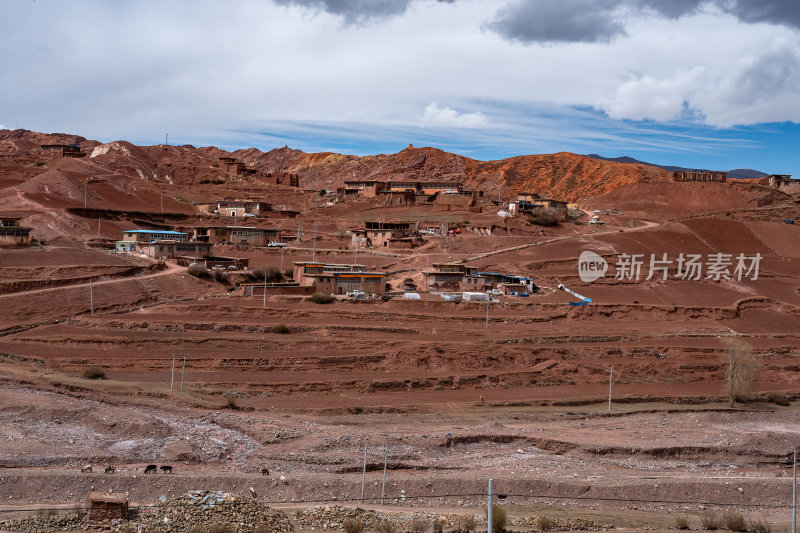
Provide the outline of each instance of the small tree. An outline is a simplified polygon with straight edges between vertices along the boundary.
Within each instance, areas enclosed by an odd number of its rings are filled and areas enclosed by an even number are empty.
[[[725,373],[726,391],[730,400],[730,406],[733,407],[735,402],[748,399],[758,376],[758,366],[749,346],[738,340],[729,340],[726,344],[726,350],[722,357],[725,367]]]

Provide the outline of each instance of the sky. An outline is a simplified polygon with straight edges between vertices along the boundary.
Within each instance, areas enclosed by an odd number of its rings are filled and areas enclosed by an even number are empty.
[[[236,0],[160,0],[3,0],[0,6],[0,128],[73,133],[104,142],[122,139],[141,144],[171,143],[269,150],[286,145],[309,152],[328,151],[361,155],[398,152],[409,145],[432,146],[482,160],[565,151],[611,157],[629,156],[652,163],[723,170],[743,168],[800,176],[800,0]]]

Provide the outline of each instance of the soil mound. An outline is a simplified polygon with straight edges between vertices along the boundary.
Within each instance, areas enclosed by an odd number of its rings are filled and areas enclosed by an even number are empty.
[[[627,214],[638,213],[649,218],[670,218],[730,210],[756,208],[792,198],[769,187],[754,184],[688,183],[664,183],[640,183],[625,185],[586,202],[587,207],[595,209],[614,209],[623,211]]]

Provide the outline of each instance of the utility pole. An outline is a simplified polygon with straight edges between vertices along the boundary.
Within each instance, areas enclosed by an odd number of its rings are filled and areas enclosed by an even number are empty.
[[[181,379],[180,392],[183,392],[183,386],[184,382],[185,370],[186,357],[184,354],[183,365],[181,375]]]
[[[355,246],[355,252],[354,261],[354,265],[357,264],[358,245],[358,241],[356,237]]]
[[[493,533],[493,516],[492,501],[493,483],[493,479],[489,479],[488,492],[487,520],[487,533]]]
[[[93,308],[93,292],[92,281],[90,278],[89,282],[90,294],[90,313],[92,317],[94,315]]]
[[[797,488],[797,451],[795,448],[793,458],[793,474],[792,497],[792,533],[797,533],[796,529],[797,507],[797,496],[796,492]]]
[[[487,300],[486,316],[486,320],[485,329],[488,330],[489,316],[489,308],[491,300],[490,298],[489,300]]]
[[[284,263],[284,253],[285,251],[283,247],[281,249],[281,264],[280,269],[282,274],[283,273]]]
[[[166,132],[165,135],[165,145],[169,146],[168,139],[168,132]]]
[[[266,292],[267,276],[267,272],[265,268],[264,277],[263,297],[263,306],[265,309],[266,305]]]
[[[388,457],[388,436],[387,441],[385,447],[385,457],[383,473],[383,478],[381,496],[381,504],[383,505],[384,501],[385,489],[385,485],[387,469]]]
[[[613,365],[610,370],[609,389],[609,395],[608,410],[611,411],[612,388],[613,378]]]
[[[161,213],[163,216],[164,211],[163,200],[163,194],[162,192],[160,196],[161,208]]]
[[[85,182],[84,185],[84,209],[88,208],[87,207],[87,182]]]
[[[312,258],[312,262],[316,261],[315,260],[316,250],[316,230],[317,226],[315,221],[315,223],[313,227],[313,239]]]
[[[173,352],[172,357],[172,364],[171,379],[170,392],[174,391],[173,390],[174,382],[175,358],[175,356]]]
[[[101,219],[102,218],[98,217],[98,225],[97,236],[99,239],[100,235],[100,231]]]
[[[365,442],[364,449],[364,453],[362,473],[362,480],[361,499],[362,504],[364,500],[365,488],[366,464],[367,446],[367,445]]]

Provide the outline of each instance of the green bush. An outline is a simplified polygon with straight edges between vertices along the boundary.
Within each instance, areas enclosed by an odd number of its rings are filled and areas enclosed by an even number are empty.
[[[319,292],[315,292],[311,297],[311,301],[318,304],[328,304],[332,303],[335,299],[331,295]]]
[[[83,377],[87,379],[105,379],[106,375],[105,376],[105,372],[102,368],[95,366],[88,368],[83,372]]]

